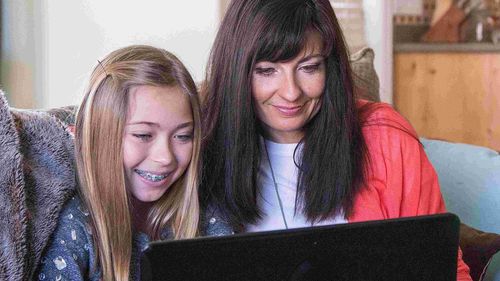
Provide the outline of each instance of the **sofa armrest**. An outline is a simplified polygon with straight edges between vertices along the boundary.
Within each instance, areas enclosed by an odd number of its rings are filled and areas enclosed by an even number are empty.
[[[493,257],[495,255],[500,251],[500,234],[482,232],[467,225],[462,223],[460,227],[460,244],[463,254],[463,260],[470,268],[470,273],[473,280],[482,280]]]
[[[460,240],[464,261],[471,267],[471,275],[474,280],[479,280],[483,277],[493,275],[495,279],[490,280],[500,280],[500,254],[494,255],[499,251],[500,231],[500,213],[498,208],[500,200],[500,155],[497,151],[484,147],[473,145],[420,138],[429,159],[437,172],[443,196],[447,206],[447,210],[458,215],[463,224],[461,228]]]

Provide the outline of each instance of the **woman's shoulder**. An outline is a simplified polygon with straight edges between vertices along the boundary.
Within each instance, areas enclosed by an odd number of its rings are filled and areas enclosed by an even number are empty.
[[[374,135],[386,135],[392,138],[396,137],[407,138],[418,141],[418,135],[408,120],[395,110],[390,104],[379,102],[369,102],[365,100],[358,100],[357,105],[358,112],[363,132],[367,141],[373,138]]]
[[[358,106],[361,118],[362,133],[368,150],[368,155],[372,168],[379,167],[376,169],[382,174],[387,173],[386,169],[392,168],[399,170],[402,164],[408,161],[409,158],[414,159],[421,159],[424,152],[417,133],[408,121],[390,105],[385,103],[371,103],[367,102]]]
[[[381,103],[366,103],[361,105],[360,111],[364,115],[362,120],[363,134],[367,149],[366,186],[357,196],[355,207],[354,216],[349,219],[352,221],[357,221],[399,217],[442,212],[444,207],[436,175],[426,156],[417,134],[408,121],[389,105]]]

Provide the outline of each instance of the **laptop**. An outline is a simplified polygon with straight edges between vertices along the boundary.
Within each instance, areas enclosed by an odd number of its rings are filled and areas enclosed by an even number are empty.
[[[354,223],[242,234],[219,237],[206,237],[183,240],[151,242],[143,257],[141,263],[141,275],[144,280],[267,280],[408,280],[456,281],[457,257],[459,233],[459,220],[456,215],[449,213],[433,215]]]

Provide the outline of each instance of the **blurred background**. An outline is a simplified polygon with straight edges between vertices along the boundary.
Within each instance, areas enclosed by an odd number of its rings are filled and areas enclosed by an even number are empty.
[[[7,94],[11,106],[22,108],[47,108],[78,103],[83,94],[83,89],[91,70],[99,59],[114,49],[131,44],[149,44],[164,48],[174,53],[185,63],[197,82],[203,80],[206,63],[218,26],[230,0],[214,0],[192,1],[164,0],[160,1],[150,0],[137,1],[131,0],[81,0],[77,1],[55,0],[1,0],[1,57],[0,80],[1,87]],[[392,86],[389,75],[392,71],[390,58],[384,58],[384,53],[392,53],[391,39],[392,33],[385,31],[393,24],[389,13],[391,1],[340,0],[331,2],[347,28],[348,40],[354,49],[369,43],[377,50],[377,65],[379,74],[387,80],[381,79],[382,86],[386,91],[386,100],[390,101]],[[365,24],[370,25],[370,39],[365,36]]]
[[[487,146],[500,152],[500,43],[500,0],[330,0],[345,34],[351,53],[367,46],[375,50],[374,66],[380,81],[380,99],[391,104],[413,124],[420,136]],[[131,44],[149,44],[167,49],[177,55],[186,65],[197,82],[203,81],[209,52],[221,20],[231,0],[180,1],[176,0],[81,0],[77,1],[57,0],[0,0],[1,29],[0,34],[0,86],[6,92],[10,105],[19,108],[48,108],[78,104],[91,70],[101,58],[114,49]]]

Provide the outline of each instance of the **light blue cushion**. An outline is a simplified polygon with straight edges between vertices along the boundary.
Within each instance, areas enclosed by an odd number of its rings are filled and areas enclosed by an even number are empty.
[[[463,223],[485,232],[500,233],[500,156],[498,152],[485,147],[420,138],[425,150],[438,175],[442,192],[448,211],[457,214]],[[490,265],[485,280],[491,280],[500,281],[500,255],[497,254]]]

